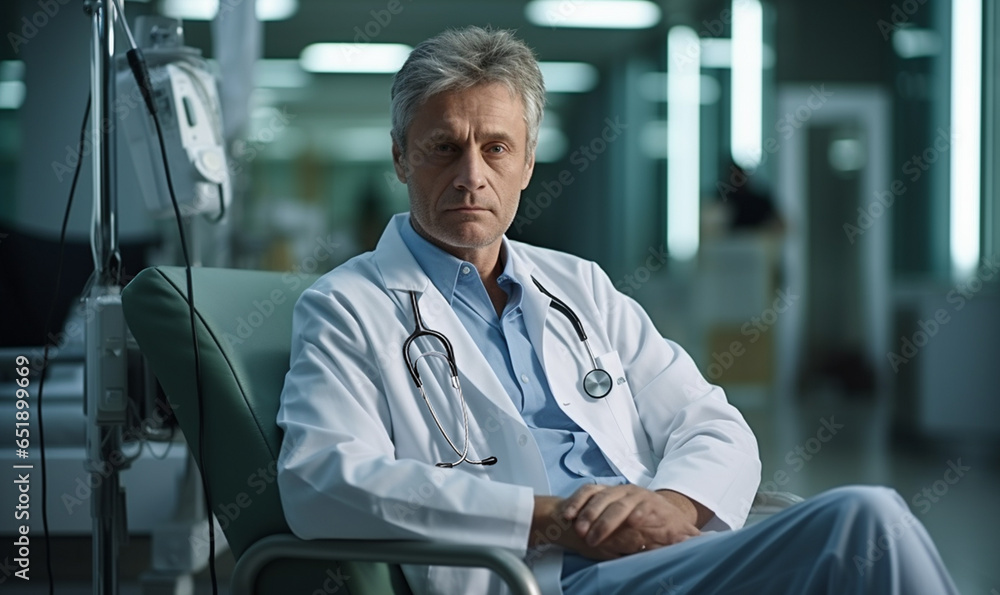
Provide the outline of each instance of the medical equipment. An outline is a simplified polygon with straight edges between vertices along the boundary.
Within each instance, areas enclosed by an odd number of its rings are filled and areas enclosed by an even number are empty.
[[[593,367],[584,377],[582,383],[585,393],[593,398],[603,398],[608,395],[612,387],[612,380],[610,374],[605,370],[599,367],[580,319],[571,308],[561,300],[545,289],[536,278],[532,277],[533,282],[539,290],[552,300],[551,306],[563,313],[572,323],[581,341],[585,345]]]
[[[232,196],[223,145],[221,119],[214,83],[197,51],[184,47],[180,21],[150,20],[139,29],[149,41],[152,69],[148,67],[129,27],[119,0],[85,0],[84,9],[92,19],[91,84],[88,118],[92,131],[93,202],[91,245],[95,271],[85,290],[85,362],[84,409],[87,416],[87,471],[90,475],[94,593],[117,595],[119,550],[127,539],[125,495],[119,474],[132,460],[122,461],[122,448],[139,395],[130,393],[128,369],[130,334],[123,317],[120,293],[122,266],[118,248],[117,201],[118,142],[125,141],[132,147],[143,196],[155,216],[172,213],[176,220],[185,264],[190,267],[184,232],[185,219],[207,212],[220,221]],[[185,574],[178,549],[170,549],[170,556],[154,556],[154,574],[142,577],[146,586],[169,585],[175,589],[191,589],[190,572]],[[205,510],[177,514],[184,526],[209,526],[211,558],[214,552],[214,535],[208,513],[211,501],[203,490]],[[125,61],[117,59],[114,31],[117,24],[125,31],[129,47]],[[45,494],[45,448],[40,425],[43,488]],[[191,549],[176,529],[167,539]],[[41,422],[43,375],[38,384],[38,409]],[[43,530],[48,544],[47,516],[43,507]],[[48,364],[48,344],[42,359],[44,369]],[[119,138],[119,120],[128,135]],[[154,148],[145,138],[155,138],[160,146]],[[196,382],[197,394],[201,397],[201,382]],[[79,173],[79,163],[73,181],[74,189]],[[214,562],[209,561],[214,582]],[[194,378],[201,379],[197,366]],[[65,236],[65,217],[61,242]]]
[[[124,65],[124,56],[118,59],[118,98],[114,110],[121,121],[137,172],[142,193],[151,214],[158,218],[173,218],[174,210],[166,180],[168,174],[176,187],[190,189],[177,195],[181,212],[185,216],[203,214],[219,220],[231,202],[232,189],[224,146],[222,118],[216,80],[198,49],[184,46],[183,30],[175,19],[153,16],[142,16],[137,19],[138,43],[148,64],[149,82],[165,138],[169,170],[165,172],[160,147],[156,144],[157,132],[141,101],[141,92],[132,71]]]
[[[444,468],[452,468],[463,462],[467,462],[486,466],[495,464],[498,460],[494,455],[481,460],[468,459],[469,434],[468,413],[466,404],[457,373],[457,368],[451,343],[442,333],[426,328],[423,324],[419,309],[415,292],[410,291],[410,296],[415,318],[415,330],[408,337],[404,343],[403,348],[404,357],[411,375],[435,423],[451,447],[461,457],[457,461],[450,463],[441,462],[436,465]],[[459,451],[441,424],[424,390],[423,385],[415,364],[422,358],[427,356],[433,356],[440,357],[446,360],[450,369],[452,386],[457,390],[462,407],[465,438],[463,450]],[[429,336],[438,340],[445,346],[446,354],[439,351],[428,351],[411,360],[409,349],[414,340],[422,336]]]
[[[445,335],[424,326],[419,310],[416,293],[411,290],[410,298],[415,320],[415,329],[407,338],[403,345],[403,354],[410,374],[431,414],[436,425],[451,447],[460,457],[457,461],[450,463],[437,463],[438,467],[451,468],[463,462],[488,466],[496,463],[497,459],[494,455],[481,460],[468,459],[469,434],[468,411],[458,376],[453,347]],[[462,408],[464,432],[465,436],[463,450],[458,449],[440,422],[425,392],[416,364],[422,358],[429,356],[439,357],[445,360],[449,367],[452,386],[458,393]],[[552,300],[550,305],[568,318],[587,350],[593,367],[583,378],[582,385],[585,393],[592,398],[599,399],[607,396],[612,386],[611,376],[607,371],[599,367],[580,319],[568,305],[548,291],[533,275],[532,280],[538,289]],[[429,336],[443,343],[446,352],[430,351],[411,358],[409,346],[420,336]]]

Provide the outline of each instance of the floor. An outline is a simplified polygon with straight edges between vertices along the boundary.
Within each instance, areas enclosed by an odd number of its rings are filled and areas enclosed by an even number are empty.
[[[763,462],[762,489],[789,491],[808,497],[835,486],[855,483],[889,485],[898,491],[910,505],[915,516],[926,526],[961,592],[966,595],[1000,595],[1000,514],[996,513],[997,496],[1000,492],[1000,458],[995,451],[978,444],[938,444],[930,448],[925,442],[895,437],[888,408],[872,399],[850,399],[833,394],[815,394],[805,398],[762,398],[752,390],[730,389],[730,399],[740,407],[758,436]],[[92,592],[88,582],[90,559],[89,541],[83,538],[72,540],[57,540],[57,593],[63,595],[84,595]],[[133,538],[121,557],[122,595],[143,594],[136,580],[149,558],[149,539]],[[42,567],[35,561],[31,586],[7,577],[0,585],[3,593],[47,594]],[[226,578],[233,564],[228,552],[219,558],[220,593],[228,593]],[[205,571],[198,576],[196,594],[212,594]],[[147,590],[144,595],[175,592]]]

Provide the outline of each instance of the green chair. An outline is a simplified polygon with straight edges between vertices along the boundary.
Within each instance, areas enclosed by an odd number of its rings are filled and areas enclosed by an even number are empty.
[[[301,540],[292,535],[286,523],[274,477],[282,437],[276,419],[284,376],[288,369],[293,307],[300,293],[315,280],[291,274],[241,270],[196,268],[192,270],[203,400],[204,461],[198,458],[198,407],[185,270],[181,267],[156,267],[141,271],[122,292],[122,303],[127,324],[170,401],[189,446],[209,488],[214,511],[226,513],[225,536],[236,559],[230,590],[235,595],[310,595],[314,593],[387,594],[411,594],[398,564],[432,564],[489,567],[503,577],[515,594],[540,595],[540,591],[531,572],[519,557],[503,549],[418,541]]]
[[[123,310],[130,329],[170,401],[193,455],[209,486],[214,510],[224,512],[226,538],[237,561],[230,588],[233,595],[295,595],[299,593],[411,594],[398,563],[485,566],[499,573],[517,594],[540,594],[536,581],[523,561],[504,549],[415,541],[301,540],[292,535],[286,524],[274,476],[282,437],[276,419],[284,376],[288,370],[293,306],[299,295],[315,278],[284,273],[202,268],[193,269],[196,326],[200,357],[204,414],[205,462],[198,459],[198,408],[185,273],[182,267],[155,267],[140,272],[122,292]],[[750,523],[802,500],[793,494],[761,492],[755,497]]]

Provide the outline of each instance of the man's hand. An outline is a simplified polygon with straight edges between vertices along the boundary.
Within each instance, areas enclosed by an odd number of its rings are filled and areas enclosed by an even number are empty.
[[[712,513],[703,506],[676,492],[665,490],[655,492],[633,485],[612,486],[586,485],[565,500],[549,497],[536,497],[536,513],[533,528],[547,531],[546,535],[554,535],[556,543],[590,558],[599,559],[610,559],[676,543],[700,534],[698,527],[708,521]],[[531,545],[537,545],[541,540],[536,537]],[[533,530],[533,535],[542,535]]]

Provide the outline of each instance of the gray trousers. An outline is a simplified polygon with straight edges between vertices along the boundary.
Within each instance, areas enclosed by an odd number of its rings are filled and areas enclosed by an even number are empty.
[[[896,491],[882,487],[852,486],[830,490],[787,509],[755,525],[735,531],[707,533],[678,544],[595,564],[562,579],[565,595],[699,595],[732,594],[845,595],[854,594],[907,595],[950,595],[958,592],[928,534]]]

